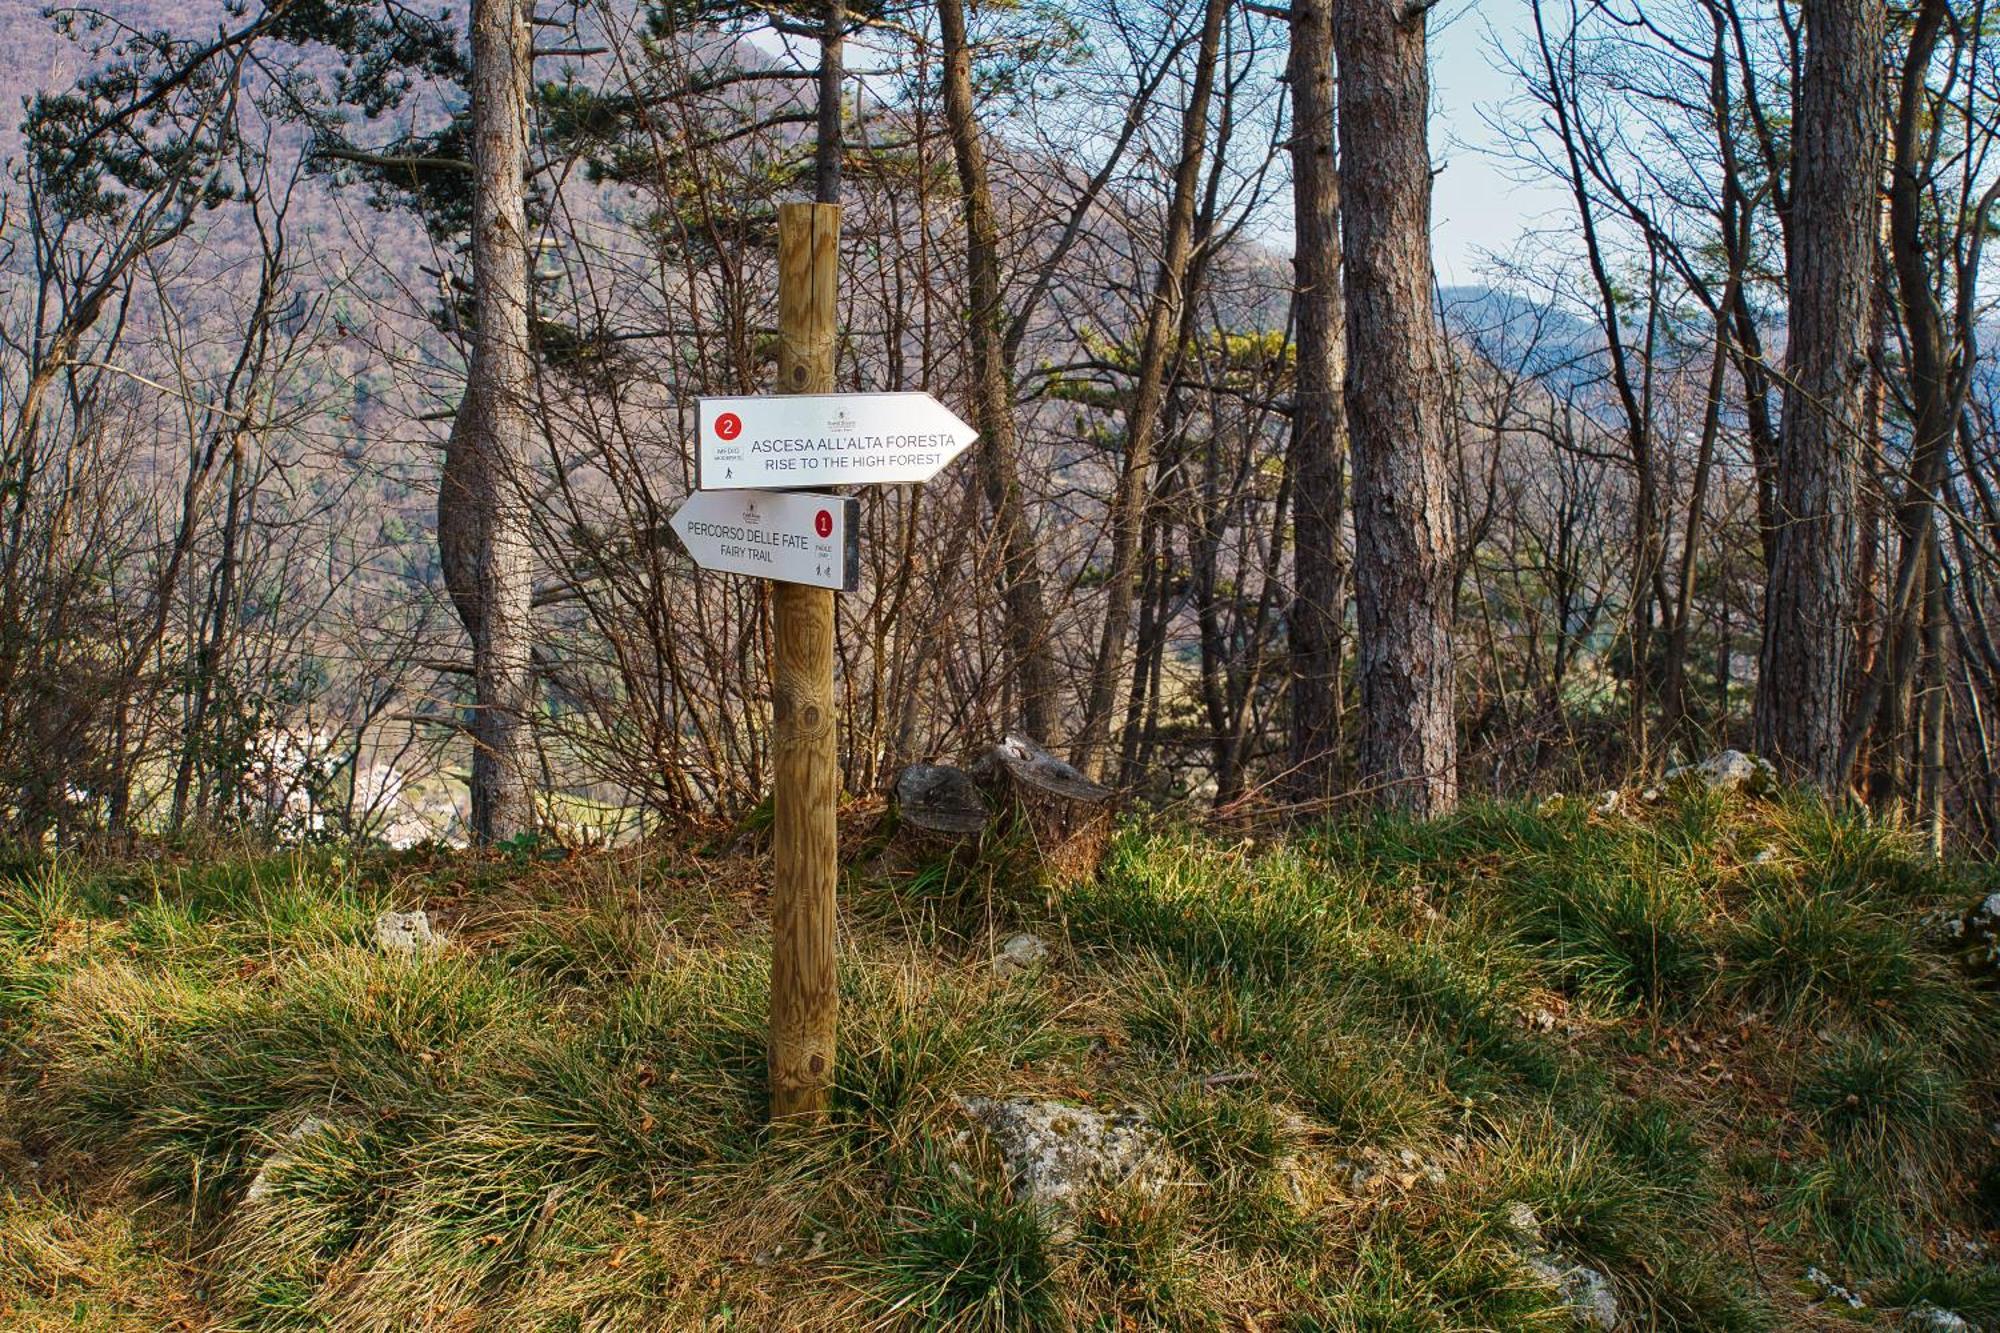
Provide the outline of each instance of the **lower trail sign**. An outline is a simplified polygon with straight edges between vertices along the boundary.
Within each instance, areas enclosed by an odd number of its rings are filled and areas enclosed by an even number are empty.
[[[736,491],[695,491],[676,511],[670,523],[700,568],[846,592],[855,591],[859,583],[858,499],[804,492]]]

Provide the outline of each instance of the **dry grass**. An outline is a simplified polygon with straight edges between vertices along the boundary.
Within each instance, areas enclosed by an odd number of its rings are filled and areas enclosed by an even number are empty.
[[[1990,1240],[1997,1004],[1922,942],[1925,913],[1972,896],[1989,870],[1932,867],[1894,831],[1801,802],[1736,804],[1689,793],[1635,818],[1601,819],[1580,806],[1478,808],[1434,826],[1368,821],[1252,842],[1167,827],[1126,829],[1100,877],[1064,888],[1037,882],[1019,848],[915,859],[854,829],[844,917],[843,1042],[835,1115],[824,1130],[773,1135],[762,1124],[763,862],[752,841],[726,837],[568,861],[208,850],[143,866],[54,864],[0,885],[0,1167],[0,1316],[9,1328],[1562,1328],[1562,1299],[1530,1271],[1506,1217],[1527,1203],[1562,1254],[1604,1272],[1637,1327],[1837,1327],[1797,1285],[1812,1264],[1887,1305],[1927,1300],[2000,1321],[2000,1275],[1965,1243]],[[1180,1165],[1165,1194],[1096,1199],[1068,1235],[1011,1197],[1000,1164],[961,1137],[955,1097],[1024,1092],[1147,1110]],[[375,912],[422,903],[454,937],[449,951],[412,966],[366,944]],[[1047,965],[1004,981],[985,962],[995,937],[1024,927],[1056,944]]]

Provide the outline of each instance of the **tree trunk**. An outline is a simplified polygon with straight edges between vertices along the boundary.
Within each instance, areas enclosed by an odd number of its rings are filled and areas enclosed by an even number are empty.
[[[531,377],[525,189],[530,42],[526,0],[474,0],[471,24],[474,188],[472,246],[474,320],[466,388],[448,441],[440,487],[438,527],[441,560],[449,590],[472,644],[475,698],[471,779],[471,834],[483,846],[534,828],[528,713],[532,703],[530,541],[525,495],[529,426],[527,403]]]
[[[1936,559],[1934,504],[1947,470],[1951,442],[1957,429],[1959,380],[1952,367],[1944,314],[1932,281],[1933,258],[1926,241],[1927,188],[1938,143],[1930,131],[1927,83],[1931,62],[1950,15],[1947,0],[1922,0],[1910,31],[1894,127],[1887,227],[1906,356],[1907,397],[1913,408],[1908,475],[1893,513],[1901,550],[1883,611],[1883,640],[1873,666],[1847,717],[1836,774],[1843,783],[1864,745],[1873,737],[1882,761],[1871,775],[1871,794],[1886,804],[1902,804],[1912,797],[1911,760],[1914,746],[1907,732],[1920,649],[1921,611],[1930,561]]]
[[[1882,130],[1883,7],[1879,0],[1808,0],[1803,6],[1806,48],[1794,133],[1789,275],[1788,369],[1776,481],[1774,562],[1768,590],[1756,712],[1758,747],[1788,775],[1834,792],[1843,786],[1842,731],[1853,652],[1856,469],[1867,427],[1868,341],[1874,283]]]
[[[1101,776],[1110,722],[1123,673],[1136,584],[1146,498],[1149,494],[1153,457],[1166,398],[1167,372],[1182,331],[1181,310],[1190,295],[1185,289],[1192,251],[1193,228],[1223,21],[1230,7],[1229,0],[1207,0],[1188,102],[1184,110],[1163,255],[1144,330],[1132,400],[1127,415],[1126,445],[1120,477],[1107,515],[1112,544],[1104,621],[1089,686],[1082,729],[1073,748],[1075,765],[1094,781]]]
[[[1291,618],[1291,796],[1298,803],[1321,803],[1333,795],[1341,735],[1341,661],[1347,574],[1342,541],[1347,427],[1340,389],[1345,371],[1340,226],[1340,181],[1336,164],[1332,0],[1296,0],[1291,7],[1288,77],[1292,102],[1291,157],[1294,187],[1296,374],[1290,445],[1294,483],[1294,596]]]
[[[1006,339],[1009,320],[1003,306],[998,237],[980,128],[974,107],[970,49],[962,0],[939,0],[938,9],[944,49],[944,102],[965,210],[975,422],[982,438],[975,456],[1001,554],[1006,633],[1023,726],[1037,743],[1055,743],[1055,672],[1040,569],[1019,480],[1017,431],[1013,411],[1013,369]]]
[[[1341,88],[1339,119],[1348,365],[1346,396],[1352,457],[1361,724],[1359,757],[1362,786],[1378,802],[1426,817],[1448,812],[1457,798],[1452,604],[1454,546],[1444,432],[1440,336],[1432,308],[1433,278],[1429,241],[1431,170],[1427,144],[1428,83],[1424,11],[1384,0],[1347,0],[1335,18]]]

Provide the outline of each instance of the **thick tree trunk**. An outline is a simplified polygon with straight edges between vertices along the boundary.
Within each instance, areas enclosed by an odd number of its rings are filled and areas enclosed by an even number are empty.
[[[1346,0],[1335,17],[1341,86],[1339,121],[1348,359],[1346,399],[1352,458],[1361,722],[1359,754],[1361,785],[1378,802],[1427,817],[1449,811],[1457,800],[1454,657],[1452,631],[1453,543],[1440,339],[1432,302],[1425,11],[1394,0]]]
[[[976,455],[981,483],[993,515],[994,531],[1001,557],[1006,632],[1023,727],[1041,745],[1055,744],[1055,672],[1040,569],[1026,513],[1018,471],[1018,440],[1013,412],[1013,370],[1006,339],[1009,320],[1003,306],[998,236],[981,133],[974,107],[970,50],[963,0],[939,0],[938,9],[944,49],[944,103],[965,207],[975,422],[982,437]]]
[[[1767,598],[1756,713],[1758,747],[1788,775],[1834,791],[1843,786],[1842,731],[1853,653],[1856,476],[1867,425],[1868,340],[1874,287],[1882,129],[1884,10],[1880,0],[1809,0],[1803,5],[1806,51],[1794,129],[1787,384],[1776,480],[1774,558]]]
[[[1347,426],[1341,394],[1345,365],[1343,294],[1341,290],[1340,187],[1336,162],[1332,0],[1295,0],[1291,7],[1288,77],[1292,101],[1291,157],[1294,187],[1296,374],[1290,445],[1294,487],[1295,578],[1291,622],[1291,797],[1300,803],[1321,803],[1333,795],[1341,736],[1341,661],[1347,573],[1343,547]]]
[[[475,0],[471,21],[474,191],[472,245],[474,320],[467,384],[448,442],[438,500],[440,553],[447,584],[472,644],[475,694],[471,780],[471,832],[476,843],[489,844],[534,828],[528,716],[533,691],[530,655],[531,551],[525,487],[529,436],[527,398],[532,372],[529,345],[529,296],[524,175],[527,153],[527,101],[531,62],[527,0]]]
[[[1113,551],[1106,581],[1106,606],[1081,729],[1073,749],[1075,765],[1094,781],[1101,776],[1110,723],[1124,674],[1147,499],[1167,389],[1167,372],[1181,334],[1195,216],[1223,21],[1231,6],[1228,0],[1207,0],[1188,100],[1182,118],[1179,159],[1175,169],[1164,250],[1144,330],[1132,400],[1126,416],[1126,446],[1120,477],[1107,515]]]

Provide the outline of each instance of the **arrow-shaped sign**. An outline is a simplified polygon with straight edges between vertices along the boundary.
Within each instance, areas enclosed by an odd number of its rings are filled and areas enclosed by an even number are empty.
[[[704,490],[871,484],[901,484],[926,482],[978,439],[978,433],[926,392],[699,398],[697,488]]]
[[[675,511],[670,524],[701,568],[850,592],[859,585],[858,499],[809,492],[696,491]]]

